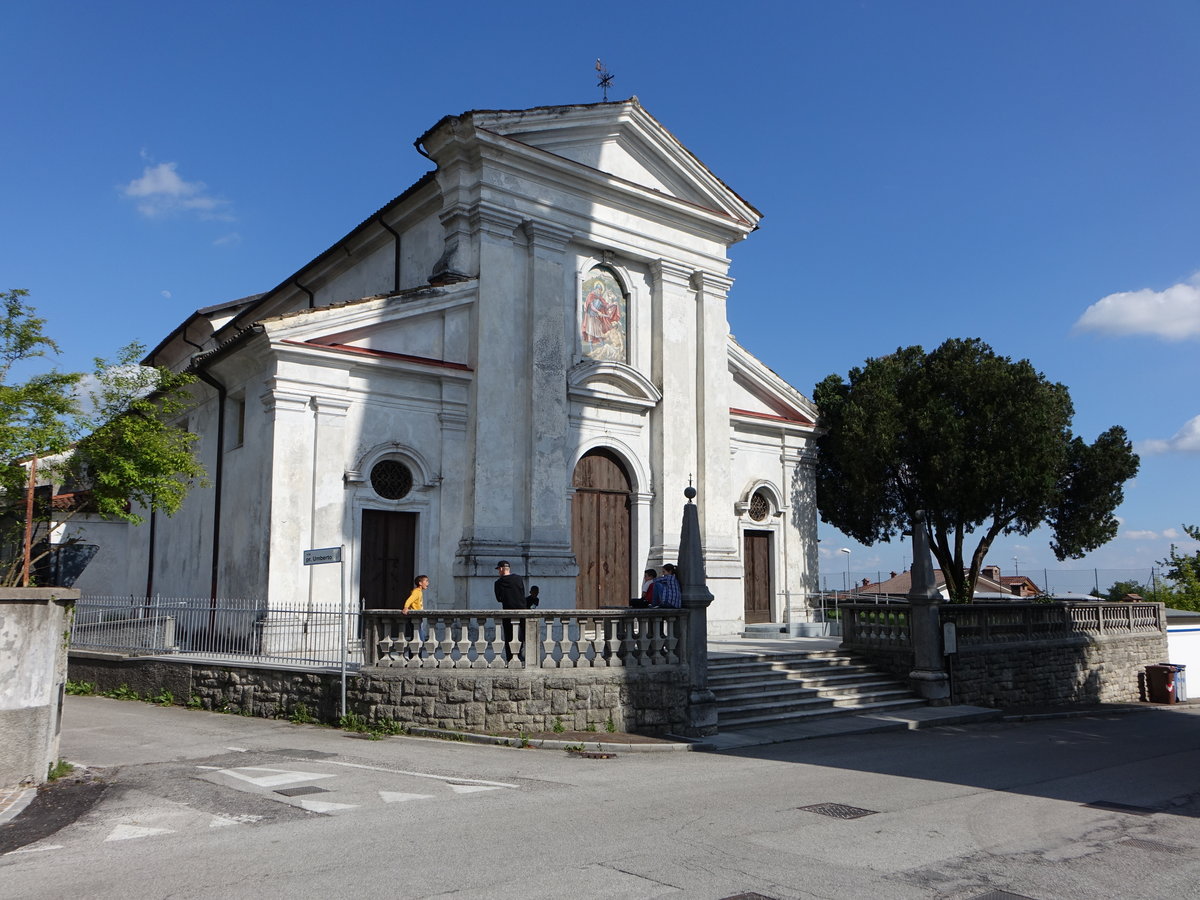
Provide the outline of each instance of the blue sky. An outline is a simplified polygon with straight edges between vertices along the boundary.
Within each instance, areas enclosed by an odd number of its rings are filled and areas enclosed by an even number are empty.
[[[765,214],[758,232],[732,250],[731,326],[739,341],[807,395],[822,377],[910,343],[932,348],[948,337],[981,337],[1002,354],[1028,360],[1072,391],[1076,431],[1089,441],[1112,424],[1124,425],[1143,454],[1142,471],[1126,492],[1120,537],[1082,561],[1056,562],[1044,533],[998,542],[989,559],[1010,573],[1015,555],[1022,571],[1106,569],[1144,577],[1173,541],[1191,549],[1179,526],[1199,522],[1200,413],[1196,353],[1200,332],[1200,118],[1198,114],[1200,3],[1008,2],[564,3],[66,3],[43,0],[5,4],[0,91],[6,135],[0,156],[0,288],[26,287],[64,350],[59,364],[76,369],[134,339],[151,346],[194,309],[272,287],[418,178],[428,167],[411,142],[442,116],[468,110],[598,101],[593,60],[601,56],[615,76],[613,99],[634,95],[718,175]],[[861,547],[822,525],[822,565],[832,588],[843,580],[848,546],[854,580],[906,566],[906,543]]]

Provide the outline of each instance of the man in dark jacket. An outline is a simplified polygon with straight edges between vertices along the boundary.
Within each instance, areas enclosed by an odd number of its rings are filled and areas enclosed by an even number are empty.
[[[511,573],[511,569],[508,560],[502,560],[495,566],[499,576],[494,583],[494,591],[497,602],[506,610],[523,610],[527,608],[524,581],[520,576]],[[524,660],[524,643],[525,635],[524,620],[504,618],[502,624],[505,660],[512,660],[512,645],[515,629],[519,643],[518,657]]]

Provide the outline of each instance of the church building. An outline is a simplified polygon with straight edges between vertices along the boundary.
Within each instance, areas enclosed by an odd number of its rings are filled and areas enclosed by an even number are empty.
[[[93,523],[100,554],[77,584],[86,593],[253,598],[282,609],[347,596],[367,608],[399,607],[418,572],[432,577],[426,609],[493,609],[497,560],[507,559],[550,609],[626,606],[639,592],[643,569],[675,561],[686,486],[697,487],[714,633],[737,633],[745,623],[807,621],[817,572],[813,460],[817,413],[812,403],[739,344],[728,331],[729,248],[755,230],[761,214],[708,169],[633,98],[627,101],[509,111],[478,110],[443,118],[414,142],[435,168],[268,292],[198,310],[151,350],[145,362],[195,373],[195,404],[186,423],[209,479],[174,517],[148,516],[143,526]],[[304,566],[304,550],[341,546],[345,565]]]

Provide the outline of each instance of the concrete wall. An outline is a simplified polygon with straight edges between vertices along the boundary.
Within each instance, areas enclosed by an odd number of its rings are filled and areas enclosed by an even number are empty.
[[[0,788],[41,783],[46,780],[49,768],[58,758],[62,700],[65,684],[69,618],[79,591],[59,588],[0,589]]]
[[[610,719],[617,730],[655,735],[681,732],[686,724],[688,681],[684,668],[664,668],[646,672],[622,670],[445,671],[410,671],[367,669],[348,678],[347,708],[373,722],[390,719],[404,724],[481,733],[551,731],[559,719],[566,729],[604,732]],[[69,673],[72,680],[93,682],[101,692],[125,685],[143,696],[170,690],[177,704],[198,703],[202,708],[268,718],[288,718],[300,704],[321,721],[337,721],[341,679],[337,673],[273,669],[261,666],[234,666],[126,658],[110,654],[72,652]]]

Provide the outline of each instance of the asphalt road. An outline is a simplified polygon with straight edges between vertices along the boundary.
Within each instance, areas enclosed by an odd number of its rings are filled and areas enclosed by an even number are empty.
[[[1162,709],[1125,715],[1025,723],[993,723],[779,744],[731,753],[628,753],[613,759],[586,759],[559,751],[500,748],[400,736],[372,742],[337,730],[89,697],[67,698],[62,755],[99,773],[104,790],[81,800],[73,823],[60,814],[56,829],[0,856],[0,898],[328,898],[378,896],[406,898],[699,898],[1025,898],[1057,900],[1200,898],[1200,710]],[[35,807],[0,829],[0,847],[25,820]]]

